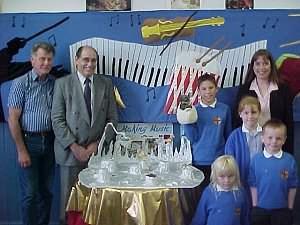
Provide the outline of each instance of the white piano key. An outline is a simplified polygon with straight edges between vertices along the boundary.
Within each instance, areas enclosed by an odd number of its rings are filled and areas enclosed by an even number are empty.
[[[121,69],[121,77],[125,79],[128,79],[130,70],[129,69],[130,49],[130,44],[126,42],[122,42],[121,56],[122,62],[121,68],[118,69]],[[126,70],[126,63],[128,64]]]
[[[149,87],[151,87],[162,86],[161,82],[162,82],[164,68],[166,67],[169,50],[168,48],[165,52],[167,54],[163,54],[161,57],[159,54],[163,49],[163,46],[157,46],[156,51],[156,57],[153,65],[152,66],[154,69],[153,77],[150,81],[150,83]],[[149,81],[148,82],[149,84]]]
[[[122,59],[122,44],[123,42],[118,41],[114,41],[113,46],[113,54],[112,56],[115,60],[114,68],[112,65],[112,73],[114,70],[114,75],[115,77],[124,78],[124,76],[120,74],[119,73],[119,60]],[[120,70],[121,72],[121,67]],[[122,65],[121,66],[122,68]],[[112,74],[113,76],[113,73]]]
[[[152,84],[151,83],[155,84],[154,83],[156,79],[156,75],[160,67],[161,57],[160,58],[159,53],[161,50],[160,46],[155,46],[152,53],[151,59],[149,63],[149,66],[148,71],[145,77],[145,82],[146,86],[152,87],[154,87],[150,85]]]
[[[141,65],[138,70],[137,73],[135,81],[136,82],[143,85],[147,85],[142,82],[144,81],[143,78],[144,74],[146,73],[149,66],[148,60],[151,58],[152,50],[153,52],[153,48],[154,47],[150,46],[143,45],[142,48],[140,56],[141,61]]]
[[[70,63],[71,73],[75,73],[76,71],[75,60],[75,56],[77,49],[76,50],[76,45],[71,45],[70,48],[70,52],[69,50],[70,54]]]
[[[238,55],[235,66],[237,69],[237,73],[235,78],[233,78],[234,80],[232,84],[232,86],[236,86],[240,85],[240,79],[243,77],[242,72],[244,73],[244,71],[242,71],[242,66],[245,67],[243,63],[244,62],[244,58],[245,46],[240,46],[242,47],[238,48]]]
[[[100,74],[103,74],[103,63],[102,65],[103,54],[102,47],[103,43],[103,39],[99,38],[95,38],[96,41],[93,47],[97,50],[98,56],[99,57],[98,60],[98,65],[99,69],[98,69]]]
[[[134,81],[134,74],[135,76],[134,72],[136,68],[139,64],[139,61],[140,53],[142,49],[142,45],[140,44],[135,44],[135,45],[130,47],[131,52],[133,52],[129,68],[130,68],[129,72],[129,76],[128,76],[130,81]]]
[[[143,75],[143,77],[141,79],[141,84],[148,86],[148,79],[150,78],[152,66],[154,65],[154,60],[155,62],[157,51],[156,53],[157,47],[158,46],[154,46],[149,49],[147,61],[147,64],[145,59],[145,69]],[[152,77],[151,78],[152,80]]]

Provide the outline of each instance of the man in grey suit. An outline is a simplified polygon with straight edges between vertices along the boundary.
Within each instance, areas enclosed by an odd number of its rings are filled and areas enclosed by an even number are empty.
[[[66,223],[65,214],[65,208],[71,189],[78,177],[79,172],[87,166],[87,162],[92,153],[97,151],[98,144],[103,133],[105,127],[108,122],[117,123],[118,117],[112,82],[104,76],[95,74],[95,70],[97,62],[97,53],[95,49],[89,46],[82,46],[77,51],[75,59],[77,73],[69,75],[57,80],[55,84],[52,109],[51,115],[53,128],[55,135],[55,141],[54,146],[56,162],[60,165],[61,199],[60,220],[62,225]]]

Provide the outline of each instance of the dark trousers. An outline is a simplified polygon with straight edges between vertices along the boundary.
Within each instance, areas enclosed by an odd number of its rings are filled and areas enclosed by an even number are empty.
[[[292,225],[293,221],[292,216],[292,210],[288,209],[289,208],[275,209],[265,209],[257,207],[253,207],[251,215],[252,225]]]
[[[21,187],[22,201],[21,205],[22,209],[23,225],[49,225],[52,196],[51,189],[53,181],[55,165],[54,156],[53,144],[54,138],[54,133],[46,136],[42,136],[36,135],[37,136],[24,135],[24,141],[31,159],[31,166],[24,168],[19,167],[19,176]]]

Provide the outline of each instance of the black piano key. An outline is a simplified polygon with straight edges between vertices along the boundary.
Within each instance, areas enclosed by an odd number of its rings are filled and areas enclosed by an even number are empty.
[[[161,69],[159,68],[158,68],[155,79],[154,87],[158,86],[157,85],[158,80]]]
[[[126,60],[126,62],[124,72],[124,79],[126,79],[128,70],[129,60]]]
[[[141,79],[142,79],[145,66],[143,65],[142,64],[141,70],[139,75],[138,84],[141,84]]]
[[[105,72],[105,57],[103,54],[102,61],[102,68],[103,74],[107,74]]]
[[[113,57],[112,66],[112,76],[115,76],[115,57]]]
[[[153,76],[154,71],[154,67],[152,67],[151,70],[150,74],[147,85],[149,87],[151,83]]]
[[[241,66],[241,71],[240,76],[239,85],[242,85],[243,81],[244,65]]]
[[[135,81],[137,72],[139,64],[137,63],[134,70],[133,79],[132,81],[136,82]]]
[[[225,68],[222,78],[221,83],[221,88],[223,88],[225,80],[225,79],[227,72],[227,68]]]
[[[165,81],[168,70],[167,67],[166,67],[163,74],[162,80],[162,84],[160,85],[165,85]]]
[[[122,63],[122,58],[119,59],[118,68],[118,76],[120,79],[121,75],[121,71]],[[126,79],[125,75],[124,78],[125,79]]]
[[[232,87],[234,87],[236,83],[237,73],[237,67],[235,67],[234,71],[233,80]]]

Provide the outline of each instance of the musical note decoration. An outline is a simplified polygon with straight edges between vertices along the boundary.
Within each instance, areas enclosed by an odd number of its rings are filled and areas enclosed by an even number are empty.
[[[279,18],[276,18],[276,19],[273,25],[272,24],[272,29],[275,29],[277,25],[278,21],[279,23]]]
[[[264,24],[263,23],[262,28],[266,29],[267,26],[270,19],[271,18],[267,17]]]
[[[21,27],[24,28],[25,28],[26,20],[24,16],[22,18],[22,23]]]
[[[141,25],[141,21],[140,14],[137,15],[138,21],[138,25]]]
[[[133,22],[133,15],[131,13],[130,18],[130,26],[132,27],[134,25]]]
[[[120,23],[119,16],[120,15],[118,15],[110,17],[110,22],[109,26],[112,27],[114,23],[112,22],[115,20],[116,20],[115,23],[116,24],[118,25]]]
[[[142,36],[146,42],[149,42],[156,41],[171,37],[176,33],[176,31],[180,29],[186,20],[186,18],[176,18],[171,20],[157,19],[148,19],[144,20],[141,30]],[[180,36],[185,36],[194,34],[193,33],[193,29],[197,27],[206,26],[220,26],[224,24],[226,20],[222,17],[211,17],[213,18],[201,19],[193,21],[189,21],[186,25],[183,30],[184,31],[180,33]]]
[[[16,21],[16,17],[14,15],[12,18],[12,27],[15,27],[16,26],[15,19]]]
[[[148,88],[147,90],[147,94],[146,92],[147,96],[146,101],[149,102],[150,98],[149,97],[149,93],[153,92],[153,99],[156,99],[156,94],[155,89],[153,86],[152,88]]]
[[[241,31],[241,36],[244,37],[245,35],[245,29],[246,25],[244,24],[243,24],[240,26],[242,30]]]

